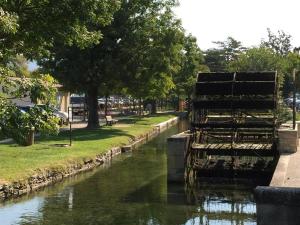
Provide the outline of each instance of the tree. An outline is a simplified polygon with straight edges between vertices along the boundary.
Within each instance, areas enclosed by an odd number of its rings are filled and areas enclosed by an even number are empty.
[[[104,0],[100,1],[94,0],[83,0],[79,1],[69,0],[63,0],[57,1],[51,0],[27,1],[11,0],[9,1],[1,1],[1,9],[4,19],[2,20],[6,25],[2,27],[15,31],[8,33],[6,32],[1,39],[2,44],[5,45],[5,50],[9,46],[19,53],[24,53],[29,59],[50,54],[52,46],[57,42],[59,42],[69,46],[74,45],[79,46],[82,48],[93,44],[99,42],[102,34],[100,29],[95,28],[109,24],[112,18],[112,15],[118,7],[118,1],[114,0]]]
[[[197,73],[200,71],[203,72],[207,72],[210,70],[205,66],[203,65],[204,61],[204,58],[202,53],[199,47],[198,47],[196,38],[191,35],[189,35],[185,37],[184,41],[184,45],[182,50],[182,54],[181,67],[179,71],[174,77],[174,81],[176,86],[175,91],[178,97],[182,95],[189,98],[191,97],[196,80]]]
[[[279,82],[283,96],[287,97],[293,89],[292,72],[294,68],[296,69],[300,69],[300,58],[299,54],[291,52],[284,56],[281,55],[274,50],[270,48],[262,47],[257,48],[253,48],[249,49],[244,53],[240,55],[237,59],[229,64],[228,69],[230,71],[277,71],[279,79]]]
[[[28,62],[26,58],[22,55],[17,55],[13,57],[9,58],[6,67],[8,68],[11,73],[8,75],[18,77],[20,78],[25,77],[30,77],[30,72],[28,66]]]
[[[54,70],[50,70],[58,80],[71,89],[86,93],[87,100],[89,110],[88,127],[93,128],[99,127],[97,107],[97,97],[125,86],[131,94],[144,90],[142,93],[148,93],[153,96],[153,87],[159,84],[166,85],[168,89],[171,87],[170,71],[174,70],[174,64],[169,62],[176,61],[176,49],[179,47],[171,40],[178,39],[179,34],[176,27],[179,21],[175,21],[171,13],[170,7],[174,5],[174,1],[152,0],[136,0],[132,1],[122,0],[120,9],[114,14],[112,23],[102,28],[103,37],[100,43],[84,49],[74,46],[68,47],[64,47],[59,44],[55,45],[55,54],[50,60],[41,62],[47,67]],[[147,86],[142,82],[146,81],[153,86]],[[159,86],[164,91],[166,87]]]
[[[218,45],[219,45],[219,50],[220,48],[223,52],[223,56],[226,62],[229,63],[229,62],[234,60],[238,57],[240,53],[246,50],[246,48],[242,46],[242,43],[229,36],[226,41],[221,41],[213,42]]]
[[[273,49],[276,53],[282,56],[284,56],[288,55],[292,48],[291,41],[291,35],[287,34],[283,31],[282,30],[277,32],[277,35],[271,32],[270,28],[267,29],[268,35],[268,40],[266,41],[262,41],[261,46]]]
[[[228,37],[226,41],[221,42],[223,41],[212,42],[218,45],[218,48],[216,48],[208,49],[205,53],[205,60],[207,65],[213,73],[214,72],[219,72],[226,71],[227,69],[227,65],[232,61],[236,60],[240,53],[241,54],[244,50],[245,52],[246,48],[242,46],[241,42],[238,41],[231,37]]]
[[[54,0],[26,1],[12,0],[8,1],[1,1],[0,12],[0,75],[8,75],[9,68],[6,68],[10,58],[22,54],[29,59],[36,59],[46,57],[52,57],[54,43],[58,43],[69,46],[78,46],[82,48],[89,46],[100,41],[102,35],[100,29],[96,28],[106,25],[111,22],[112,14],[118,9],[118,1],[102,0],[104,1],[90,0],[75,1],[71,0],[52,1]]]
[[[121,57],[125,60],[126,55],[130,57],[129,63],[125,73],[128,74],[128,78],[126,82],[124,82],[128,88],[128,92],[133,96],[139,99],[145,99],[152,103],[152,112],[156,112],[156,100],[159,99],[165,98],[171,89],[174,88],[174,83],[172,78],[177,74],[180,69],[181,52],[183,48],[184,34],[180,22],[173,15],[170,9],[170,6],[167,6],[167,10],[162,10],[158,16],[149,15],[151,20],[145,18],[145,24],[149,24],[143,28],[138,30],[143,30],[144,34],[135,38],[133,44],[129,39],[126,45],[134,45],[134,49],[126,47]],[[143,39],[138,39],[143,36]],[[150,25],[148,21],[151,21]]]
[[[4,132],[6,136],[12,136],[21,144],[24,142],[28,129],[34,122],[30,118],[41,119],[34,121],[35,126],[44,131],[52,129],[55,123],[51,123],[48,116],[44,116],[41,110],[33,109],[31,116],[24,116],[11,102],[9,92],[14,89],[13,97],[18,97],[19,95],[30,94],[31,98],[39,97],[39,99],[45,97],[47,103],[51,94],[51,85],[47,86],[44,79],[48,80],[48,75],[38,79],[27,79],[12,80],[9,76],[23,71],[16,71],[18,65],[13,63],[15,55],[23,55],[29,59],[43,59],[47,57],[54,57],[54,47],[58,43],[62,46],[76,46],[79,48],[84,48],[100,42],[102,36],[100,28],[110,23],[112,18],[112,14],[117,10],[119,4],[118,1],[105,0],[101,1],[93,0],[83,0],[79,1],[69,0],[56,1],[52,0],[27,1],[11,0],[9,1],[1,1],[0,12],[0,81],[2,92],[0,95],[0,132]]]
[[[40,78],[33,79],[29,78],[25,79],[6,77],[4,76],[0,78],[0,84],[2,91],[0,94],[0,135],[12,138],[19,144],[24,145],[28,145],[28,137],[32,131],[33,128],[43,134],[57,134],[58,130],[58,120],[48,108],[43,109],[37,106],[33,107],[27,112],[23,112],[10,102],[9,100],[23,97],[29,95],[32,102],[37,104],[38,101],[47,105],[54,101],[56,92],[56,88],[54,87],[55,81],[50,75],[44,75]]]
[[[281,67],[281,61],[279,56],[271,49],[263,47],[259,47],[259,48],[254,47],[247,50],[243,53],[238,56],[237,59],[229,63],[228,68],[229,71],[243,71],[247,72],[254,71],[272,71],[279,70]]]
[[[287,97],[290,96],[290,95],[293,90],[293,76],[292,78],[293,70],[295,69],[299,71],[300,69],[300,56],[298,53],[294,52],[289,52],[282,60],[282,69],[284,76],[285,79],[284,80],[282,92],[283,92],[283,96]],[[298,91],[300,88],[299,76],[296,76],[297,80],[296,81]]]

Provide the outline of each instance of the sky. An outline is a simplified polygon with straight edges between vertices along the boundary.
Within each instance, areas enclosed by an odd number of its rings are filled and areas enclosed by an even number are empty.
[[[286,33],[292,35],[292,45],[296,47],[300,46],[300,0],[179,0],[180,6],[175,8],[174,11],[178,18],[180,18],[187,33],[190,33],[197,38],[199,47],[203,50],[217,46],[211,42],[216,41],[225,41],[228,35],[239,41],[246,47],[256,46],[260,44],[261,40],[267,38],[267,27],[274,33],[281,29]],[[29,63],[30,70],[36,69],[36,62]]]
[[[292,45],[296,47],[300,46],[300,0],[179,0],[180,6],[175,8],[174,11],[178,18],[180,18],[187,33],[190,33],[197,38],[199,47],[203,50],[217,46],[211,42],[216,41],[224,41],[229,35],[240,42],[247,47],[256,46],[260,44],[262,38],[267,39],[267,28],[270,28],[273,33],[277,33],[278,30],[282,30],[286,33],[292,35]]]

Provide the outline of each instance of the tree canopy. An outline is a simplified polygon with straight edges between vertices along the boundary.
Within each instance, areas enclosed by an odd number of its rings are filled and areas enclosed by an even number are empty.
[[[216,48],[212,48],[205,51],[205,61],[211,72],[223,72],[227,70],[227,65],[232,61],[236,60],[240,53],[241,54],[247,48],[243,47],[241,42],[236,40],[232,37],[228,37],[225,41],[220,41],[212,42],[218,45],[218,47]]]
[[[111,22],[113,13],[119,8],[119,1],[115,0],[83,0],[79,1],[71,0],[63,0],[59,1],[51,0],[1,0],[0,9],[0,85],[1,89],[0,98],[0,132],[9,137],[13,137],[19,144],[24,144],[31,127],[34,126],[45,133],[49,131],[57,131],[55,119],[51,120],[51,115],[44,115],[44,111],[37,108],[32,109],[29,113],[23,114],[9,99],[15,98],[29,94],[34,103],[37,97],[46,103],[50,101],[55,91],[53,87],[54,80],[47,75],[36,75],[40,78],[30,79],[23,78],[28,75],[28,71],[24,62],[25,58],[20,58],[24,56],[29,59],[41,59],[54,57],[54,47],[58,44],[62,46],[75,46],[79,48],[84,48],[100,42],[102,37],[101,28]],[[11,76],[16,76],[20,78],[12,79]]]
[[[174,77],[174,81],[176,86],[175,91],[179,97],[181,95],[190,98],[193,91],[196,80],[196,76],[199,71],[204,72],[208,72],[209,68],[204,65],[204,57],[199,47],[198,47],[196,38],[189,34],[184,40],[184,44],[181,53],[182,55],[180,65],[180,69],[178,73]]]
[[[116,92],[122,87],[130,94],[137,98],[152,98],[166,96],[170,89],[174,87],[172,75],[180,69],[179,65],[184,36],[183,30],[179,21],[174,16],[171,9],[176,3],[176,1],[150,0],[137,0],[131,1],[123,0],[119,10],[114,14],[112,23],[106,26],[101,29],[103,36],[101,42],[85,49],[76,46],[64,47],[58,43],[54,49],[54,57],[40,62],[49,68],[56,78],[71,89],[86,93],[88,101],[89,113],[89,127],[98,127],[97,98],[98,95],[104,95],[113,91]]]

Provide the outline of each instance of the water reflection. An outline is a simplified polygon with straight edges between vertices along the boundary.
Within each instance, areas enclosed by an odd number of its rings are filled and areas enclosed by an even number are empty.
[[[31,200],[16,204],[9,204],[4,207],[0,208],[0,224],[19,224],[25,221],[25,222],[37,220],[41,217],[40,209],[43,207],[44,199],[40,197],[36,197],[32,199]]]
[[[143,146],[141,150],[127,155],[122,155],[114,160],[111,167],[107,169],[101,169],[69,179],[65,182],[50,188],[26,199],[21,199],[14,203],[6,203],[0,207],[0,225],[17,224],[27,225],[31,224],[56,225],[62,224],[67,225],[91,225],[95,224],[112,225],[182,225],[202,224],[204,225],[225,224],[248,225],[256,224],[256,208],[251,191],[247,188],[237,186],[233,187],[218,185],[205,185],[195,190],[190,190],[187,195],[182,184],[167,184],[166,141],[166,137],[185,129],[184,123],[166,132],[148,144]]]

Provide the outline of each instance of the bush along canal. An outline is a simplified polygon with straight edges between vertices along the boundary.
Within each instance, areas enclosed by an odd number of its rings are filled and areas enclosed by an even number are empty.
[[[248,225],[256,224],[256,205],[252,195],[253,185],[241,185],[216,182],[203,183],[196,189],[185,191],[184,184],[167,182],[167,168],[166,139],[172,135],[187,129],[187,123],[181,121],[146,144],[139,147],[138,151],[130,152],[116,156],[106,168],[102,167],[89,172],[71,177],[62,182],[38,192],[2,203],[0,207],[0,225],[21,224],[58,224],[74,225],[81,224],[129,225],[140,224],[174,225],[211,224],[241,224]]]

